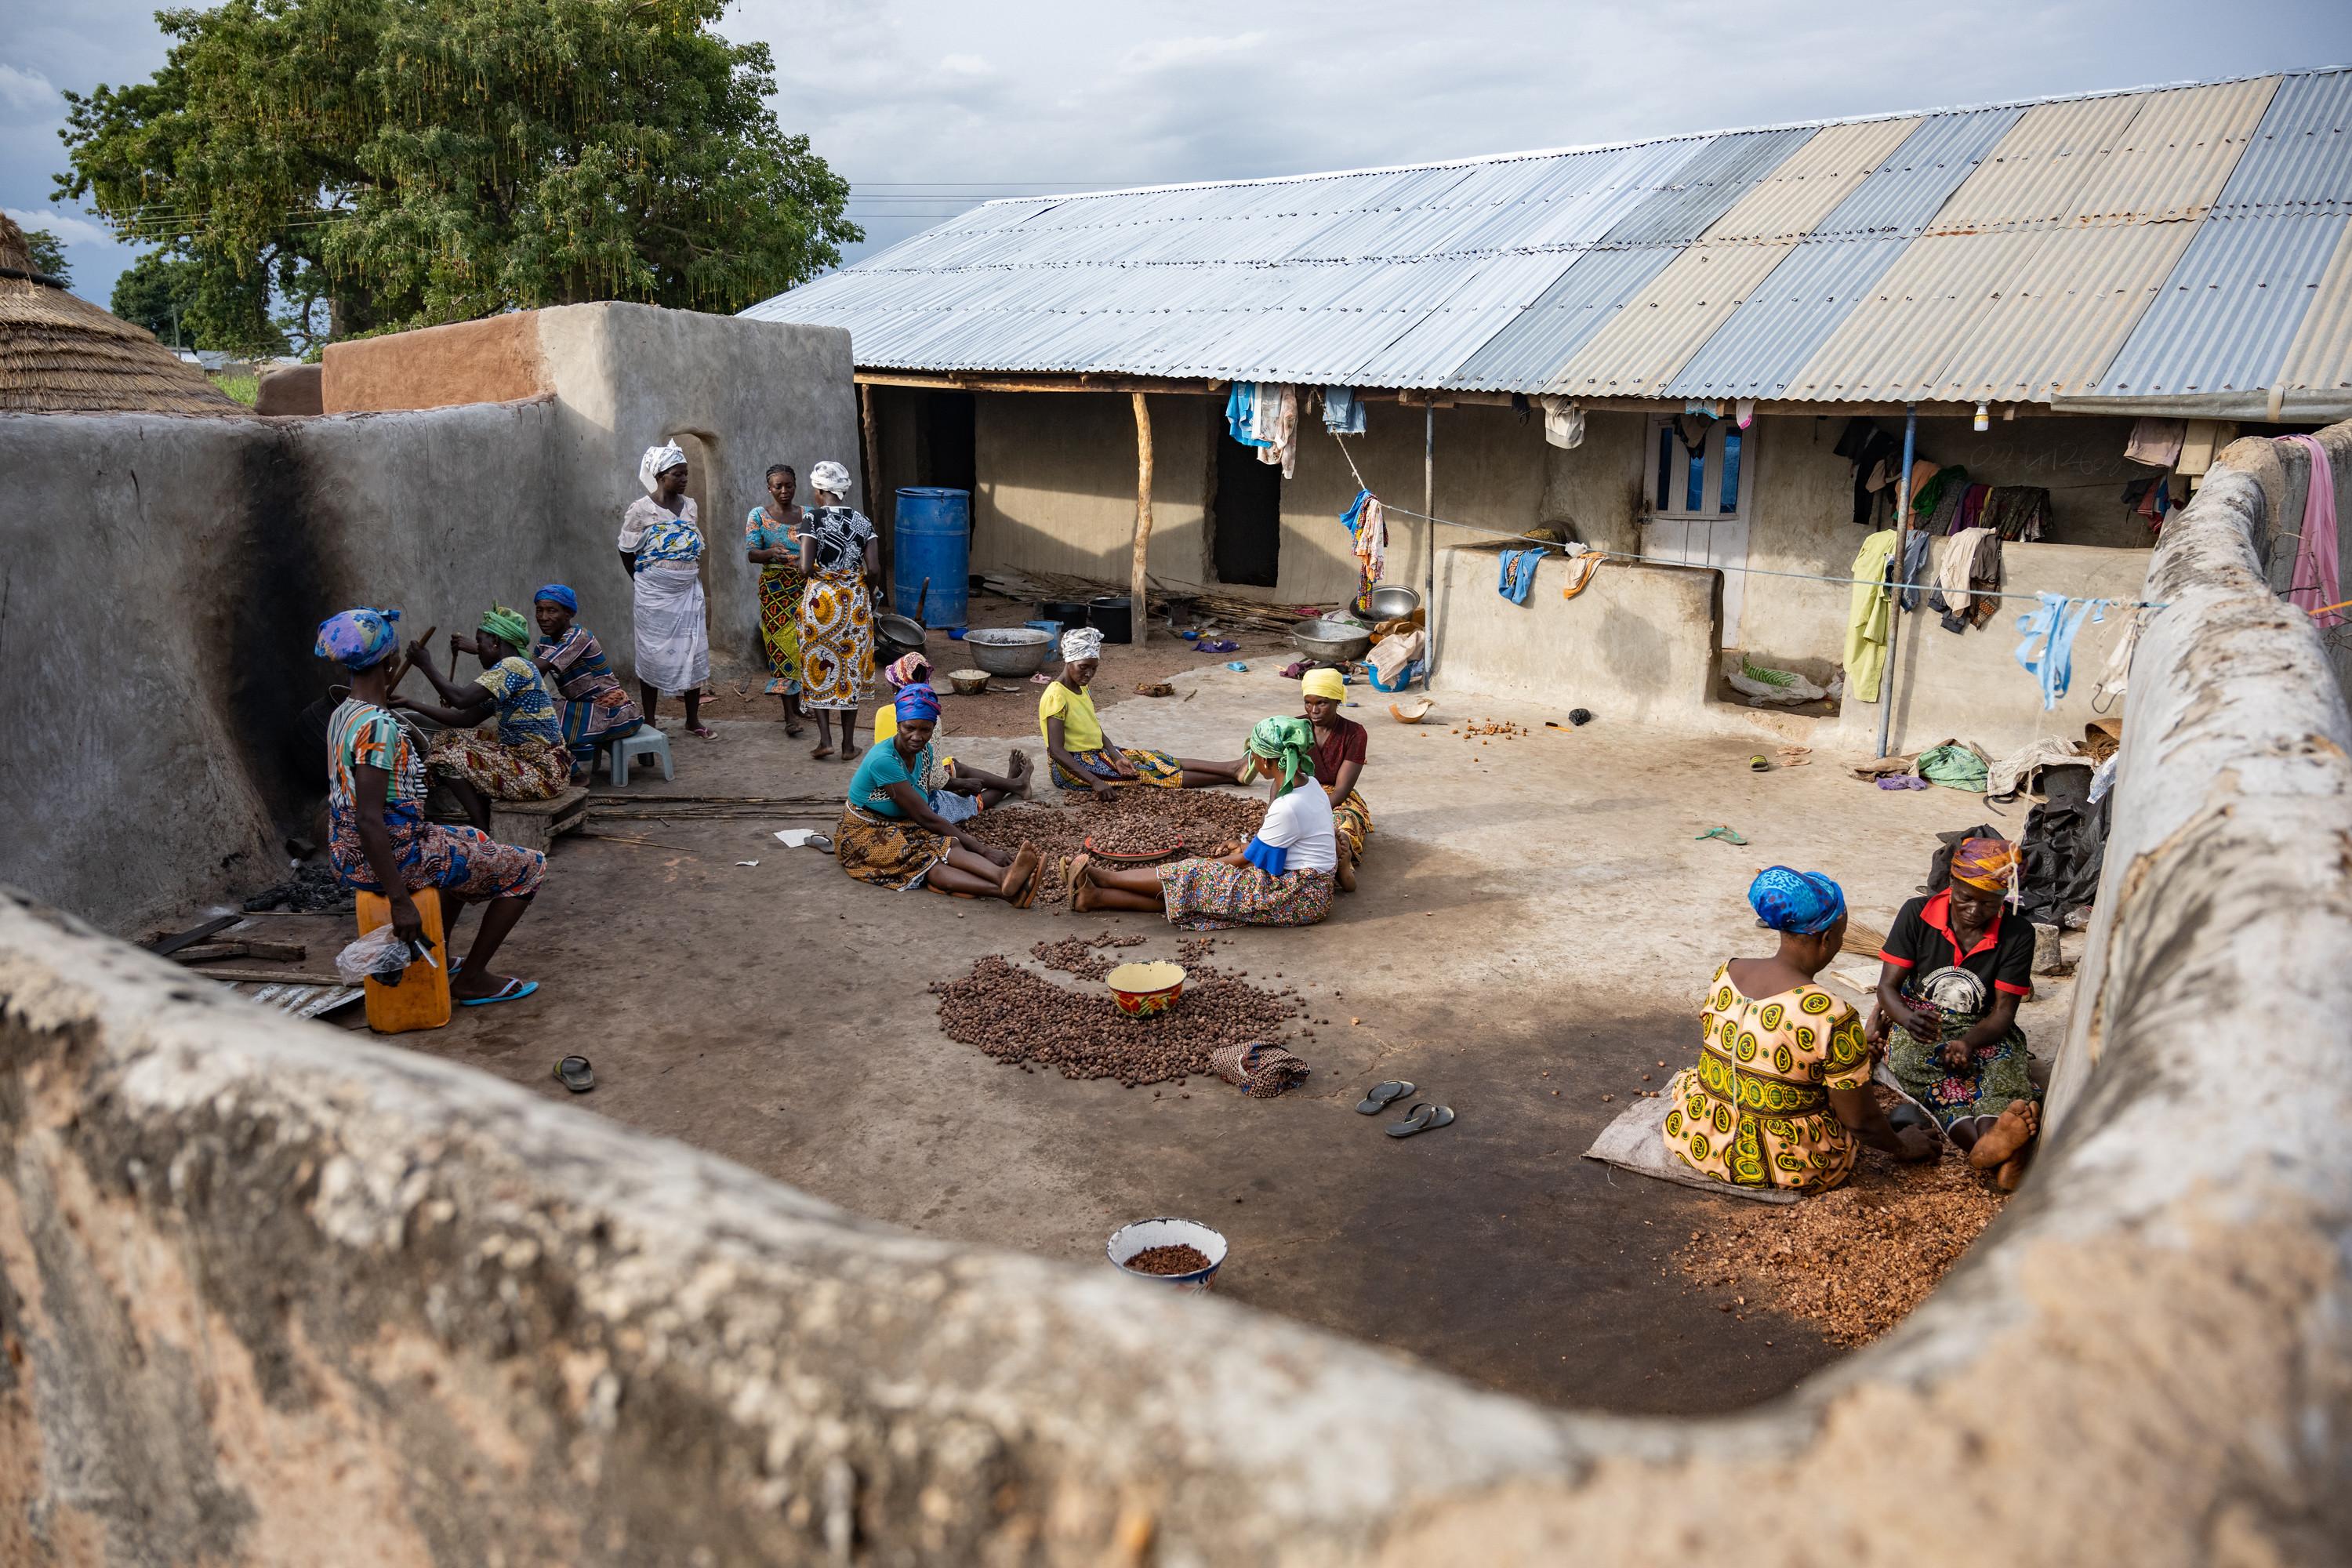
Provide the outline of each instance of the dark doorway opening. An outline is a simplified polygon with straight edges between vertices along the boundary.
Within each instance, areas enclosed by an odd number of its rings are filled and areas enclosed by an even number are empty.
[[[1223,583],[1272,587],[1277,583],[1280,534],[1281,468],[1258,461],[1256,449],[1235,440],[1220,417],[1216,433],[1214,497],[1210,516],[1214,575]]]
[[[928,391],[921,413],[921,437],[918,448],[918,483],[923,486],[974,490],[976,483],[975,399],[971,392]]]

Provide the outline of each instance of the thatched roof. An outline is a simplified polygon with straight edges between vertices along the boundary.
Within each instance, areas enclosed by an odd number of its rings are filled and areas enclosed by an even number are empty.
[[[221,414],[245,411],[195,367],[181,361],[152,333],[69,293],[63,286],[33,271],[28,248],[17,224],[0,214],[0,412],[155,412],[179,414]]]

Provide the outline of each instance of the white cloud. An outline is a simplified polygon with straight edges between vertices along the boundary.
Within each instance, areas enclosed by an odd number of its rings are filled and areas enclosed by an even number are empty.
[[[0,102],[19,112],[46,108],[58,100],[58,91],[47,77],[37,70],[26,70],[0,61]]]
[[[26,230],[46,229],[67,245],[115,244],[115,238],[111,231],[101,226],[80,217],[49,209],[7,207],[3,210]]]

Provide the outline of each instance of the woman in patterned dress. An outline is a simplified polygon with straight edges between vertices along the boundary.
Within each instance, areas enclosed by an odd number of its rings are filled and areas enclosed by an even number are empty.
[[[898,891],[919,886],[967,897],[992,897],[1027,909],[1035,898],[1041,857],[1028,842],[1012,853],[971,837],[961,821],[938,810],[938,799],[923,784],[932,768],[931,740],[941,710],[936,693],[925,683],[909,683],[897,693],[893,709],[897,727],[889,742],[877,741],[855,773],[835,834],[835,862],[851,879]]]
[[[562,736],[575,763],[575,773],[593,765],[597,751],[640,730],[643,721],[635,703],[626,695],[593,633],[576,623],[577,594],[566,584],[550,584],[537,590],[532,608],[541,637],[530,650],[533,662],[544,677],[555,683],[561,697]]]
[[[2014,845],[1994,837],[1966,839],[1951,856],[1949,889],[1904,904],[1883,948],[1873,1037],[1885,1044],[1888,1071],[1978,1168],[1994,1170],[2004,1190],[2016,1186],[2038,1127],[2041,1089],[2032,1080],[2027,1040],[2014,1021],[2020,1004],[2031,994],[2034,939],[2031,923],[2002,905],[2019,859]]]
[[[803,707],[815,718],[820,735],[811,755],[820,761],[835,755],[831,720],[837,712],[843,728],[839,753],[845,761],[859,754],[855,740],[857,715],[874,676],[875,631],[871,585],[878,574],[878,542],[870,521],[845,502],[851,483],[846,468],[830,460],[814,466],[809,479],[817,504],[804,511],[806,530],[800,536],[800,570],[808,580],[800,603],[799,626]]]
[[[798,476],[790,464],[772,464],[765,476],[771,503],[752,509],[745,521],[746,559],[761,569],[757,587],[762,646],[772,674],[764,690],[781,699],[787,738],[797,738],[803,731],[800,710],[801,680],[798,612],[805,581],[801,570],[799,537],[806,513],[795,501]]]
[[[449,727],[432,740],[427,761],[432,773],[446,780],[477,828],[488,831],[491,800],[517,802],[550,799],[569,784],[572,762],[555,710],[536,668],[524,654],[530,634],[520,615],[499,605],[486,614],[475,637],[451,636],[452,678],[442,677],[421,641],[412,647],[412,664],[423,671],[447,706],[437,706],[396,697],[392,704]],[[460,685],[453,679],[459,652],[473,652],[484,671],[475,681]],[[494,714],[499,721],[495,738],[484,738],[473,730]]]
[[[423,813],[428,781],[424,755],[394,711],[388,660],[399,642],[390,625],[399,612],[361,608],[341,613],[320,625],[314,652],[337,661],[349,672],[349,696],[331,715],[328,732],[330,857],[345,887],[386,896],[394,934],[415,942],[425,927],[411,890],[434,887],[442,897],[445,942],[467,900],[487,900],[476,938],[463,963],[450,973],[451,995],[466,1005],[516,1000],[535,992],[538,984],[490,972],[489,963],[541,885],[546,866],[543,853],[496,842],[476,828],[429,822]]]
[[[1202,931],[1246,925],[1302,925],[1318,922],[1329,912],[1333,901],[1338,850],[1331,803],[1313,773],[1313,727],[1303,718],[1268,718],[1253,729],[1244,773],[1268,775],[1270,805],[1257,832],[1247,844],[1222,856],[1187,859],[1152,869],[1125,869],[1107,866],[1084,854],[1076,858],[1069,871],[1072,909],[1080,914],[1104,909],[1160,912],[1179,928]]]
[[[1718,966],[1702,1017],[1702,1047],[1697,1066],[1679,1071],[1664,1092],[1669,1106],[1662,1134],[1665,1147],[1699,1174],[1740,1185],[1822,1192],[1842,1184],[1853,1170],[1857,1138],[1909,1161],[1933,1157],[1938,1145],[1916,1128],[1895,1130],[1869,1090],[1872,1058],[1862,1021],[1852,1006],[1811,982],[1840,951],[1847,919],[1843,890],[1826,876],[1772,866],[1757,876],[1748,897],[1761,924],[1780,933],[1778,951],[1769,958],[1734,958]]]

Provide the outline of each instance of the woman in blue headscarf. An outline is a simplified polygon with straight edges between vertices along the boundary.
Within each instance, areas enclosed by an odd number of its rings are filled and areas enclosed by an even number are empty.
[[[532,610],[540,635],[530,652],[536,667],[554,684],[562,700],[562,731],[577,770],[592,766],[597,751],[641,730],[643,720],[636,704],[627,697],[593,633],[575,621],[579,606],[575,591],[564,584],[548,584],[535,592]]]
[[[1015,854],[984,843],[939,809],[925,782],[936,770],[930,744],[941,708],[933,689],[919,681],[900,688],[893,707],[897,729],[889,740],[868,747],[853,778],[835,837],[835,858],[847,876],[898,891],[922,885],[947,893],[999,898],[1024,909],[1035,899],[1039,852],[1025,841]]]
[[[1758,874],[1748,895],[1759,924],[1780,933],[1777,952],[1767,958],[1732,958],[1717,968],[1702,1016],[1702,1045],[1697,1066],[1679,1072],[1663,1093],[1668,1108],[1662,1134],[1665,1146],[1695,1173],[1735,1184],[1818,1192],[1841,1184],[1853,1168],[1857,1138],[1910,1161],[1933,1157],[1938,1145],[1916,1128],[1895,1131],[1869,1089],[1873,1060],[1861,1019],[1852,1006],[1812,981],[1840,951],[1847,921],[1843,889],[1827,876],[1773,866]]]

